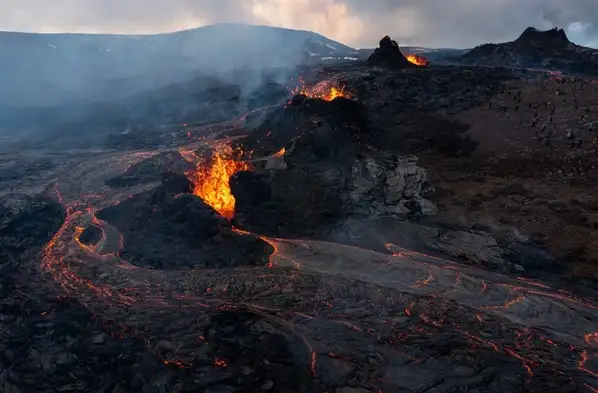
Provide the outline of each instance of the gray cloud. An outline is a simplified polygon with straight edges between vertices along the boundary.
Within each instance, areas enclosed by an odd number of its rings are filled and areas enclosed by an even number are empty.
[[[593,0],[451,0],[280,0],[27,0],[0,0],[0,29],[24,31],[65,32],[151,33],[183,29],[223,21],[265,24],[313,30],[332,38],[357,47],[373,47],[382,35],[389,34],[404,44],[452,47],[467,47],[486,42],[498,42],[515,38],[526,26],[549,28],[555,26],[568,28],[572,38],[582,44],[598,45],[598,22],[598,2]]]
[[[598,25],[592,26],[591,21],[598,21],[598,2],[590,0],[484,0],[454,0],[450,2],[443,0],[385,0],[365,2],[358,0],[347,0],[356,12],[366,16],[371,24],[385,28],[388,33],[395,35],[397,39],[411,43],[432,46],[456,46],[467,47],[486,42],[500,42],[516,38],[525,27],[532,26],[543,28],[559,27],[566,28],[576,22],[582,22],[587,28],[590,35],[598,35]]]

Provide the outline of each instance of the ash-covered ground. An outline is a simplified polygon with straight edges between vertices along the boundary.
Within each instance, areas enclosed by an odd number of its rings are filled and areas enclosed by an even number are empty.
[[[545,74],[492,68],[431,66],[392,70],[358,63],[350,66],[303,70],[303,85],[276,102],[253,103],[244,115],[223,89],[213,123],[206,111],[173,127],[155,127],[149,132],[112,130],[92,149],[6,149],[1,158],[0,264],[0,390],[4,392],[436,392],[592,392],[598,389],[598,313],[592,273],[580,274],[581,265],[593,272],[592,259],[563,258],[569,243],[552,241],[551,236],[571,230],[567,217],[592,216],[592,194],[582,201],[577,190],[592,188],[594,139],[584,134],[581,148],[559,127],[582,128],[575,121],[594,121],[593,84],[576,81],[560,87],[571,101],[556,101],[556,82]],[[583,182],[561,163],[565,153],[571,163],[583,161]],[[539,208],[550,209],[542,222]],[[269,98],[270,84],[259,93]],[[581,228],[592,220],[574,221]]]

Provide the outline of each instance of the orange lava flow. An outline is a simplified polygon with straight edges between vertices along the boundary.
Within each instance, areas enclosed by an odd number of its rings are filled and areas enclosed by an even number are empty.
[[[231,176],[240,171],[249,170],[248,164],[244,162],[225,157],[218,153],[214,153],[211,159],[210,165],[206,166],[204,162],[198,164],[197,168],[188,174],[190,179],[194,186],[193,194],[199,197],[224,217],[230,220],[233,217],[235,209],[235,199],[231,191],[229,183]]]
[[[426,66],[430,63],[429,62],[425,57],[414,54],[410,54],[406,56],[407,60],[412,63],[419,66]]]
[[[279,158],[283,156],[284,156],[285,152],[286,154],[286,150],[284,147],[282,148],[276,153],[275,153],[273,157]]]
[[[307,96],[309,98],[319,98],[326,101],[331,101],[337,98],[342,97],[351,99],[354,96],[343,86],[332,86],[330,82],[321,82],[311,87],[307,86],[303,79],[299,78],[299,86],[295,88],[292,92],[295,95],[299,94]]]
[[[584,338],[587,344],[595,346],[598,345],[598,332],[593,332],[595,333],[590,333],[586,334]]]
[[[293,323],[284,318],[288,313],[281,309],[268,308],[261,304],[244,303],[240,306],[229,301],[230,297],[210,300],[199,295],[165,292],[172,287],[179,288],[178,276],[172,278],[177,281],[166,282],[164,276],[158,272],[135,267],[120,259],[118,251],[122,250],[123,240],[119,238],[119,249],[110,254],[100,254],[98,243],[92,246],[82,243],[79,238],[86,226],[93,225],[102,230],[103,241],[112,232],[104,230],[110,225],[95,216],[96,209],[79,201],[65,203],[57,184],[54,188],[58,199],[64,205],[66,212],[65,221],[42,251],[41,267],[49,272],[66,293],[77,296],[85,306],[100,302],[102,309],[117,307],[128,311],[134,306],[145,308],[158,307],[162,310],[195,307],[210,309],[216,304],[218,310],[247,308],[285,327],[304,343],[308,356],[310,373],[315,377],[319,356],[312,347],[309,340],[296,329]],[[540,336],[527,329],[517,332],[515,344],[508,347],[503,341],[494,341],[479,335],[485,321],[480,314],[475,314],[478,322],[483,325],[462,327],[449,320],[445,321],[440,314],[436,316],[423,314],[428,304],[414,301],[404,307],[404,314],[414,320],[417,315],[426,326],[452,329],[469,339],[473,346],[484,346],[518,360],[531,379],[534,374],[534,369],[543,366],[545,360],[531,353],[525,355],[518,353],[525,349],[526,353],[544,343],[557,346],[551,339]],[[232,199],[232,206],[230,212],[234,212],[234,199],[230,193],[229,179],[236,171],[248,169],[247,163],[238,161],[216,152],[210,161],[204,161],[193,174],[196,178],[196,189],[203,190],[202,185],[213,192],[221,192],[219,187],[224,187]],[[310,244],[297,240],[265,237],[232,227],[237,234],[257,236],[275,248],[268,267],[283,266],[282,261],[292,262],[297,273],[301,265],[294,260],[291,251],[299,246],[311,251]],[[577,349],[570,345],[570,351],[580,352],[576,370],[598,380],[598,373],[592,367],[598,357],[595,349],[598,345],[598,332],[588,331],[584,336],[585,343],[592,348]],[[497,284],[512,290],[586,306],[592,309],[598,309],[598,305],[561,292],[555,293],[548,287],[544,290],[538,289],[538,282],[531,287],[522,279],[522,285]],[[131,284],[121,281],[113,285],[96,282],[97,274],[87,274],[84,264],[98,263],[103,260],[107,262],[104,266],[113,270],[129,270]],[[321,314],[350,329],[379,339],[381,333],[364,325],[355,324],[349,317],[338,314],[341,319],[332,319],[333,314]],[[391,243],[386,243],[387,248],[393,255],[414,258],[423,254],[411,253]],[[520,296],[501,305],[481,307],[486,310],[507,309],[525,301],[525,296]],[[189,368],[191,363],[176,356],[160,360],[165,364],[181,368]],[[129,334],[144,338],[145,333],[128,327],[124,323],[119,325],[123,330],[122,337]],[[428,285],[436,279],[428,268],[428,277],[415,282],[412,287]],[[227,367],[227,360],[214,357],[213,365],[217,367]],[[297,311],[293,315],[308,319],[315,318]],[[480,283],[482,291],[490,290],[486,281]],[[462,282],[456,271],[455,286]],[[325,302],[331,310],[334,298]],[[453,270],[444,260],[442,268]],[[205,292],[215,292],[215,287],[208,287]],[[597,393],[596,389],[586,384],[587,389]],[[114,277],[128,278],[123,275],[115,273]],[[228,293],[226,285],[221,293]],[[222,193],[216,200],[222,202]],[[198,157],[187,155],[190,160]],[[121,260],[115,264],[113,258]],[[149,339],[143,339],[149,344]]]

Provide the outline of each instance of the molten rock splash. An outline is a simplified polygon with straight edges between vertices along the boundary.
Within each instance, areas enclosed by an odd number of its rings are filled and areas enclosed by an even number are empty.
[[[246,162],[234,160],[231,155],[215,152],[207,162],[202,160],[198,164],[195,170],[188,173],[189,178],[193,185],[193,194],[199,197],[224,217],[230,220],[233,217],[235,209],[235,199],[231,191],[229,183],[231,176],[240,171],[248,170],[249,166]]]
[[[299,79],[299,86],[292,90],[293,95],[303,95],[309,98],[318,98],[327,101],[331,101],[337,98],[342,97],[350,99],[353,98],[353,94],[346,90],[345,86],[334,86],[331,82],[327,81],[321,82],[311,87],[307,86],[303,79]]]
[[[410,54],[406,56],[406,57],[409,62],[418,66],[426,66],[430,63],[429,62],[425,57],[414,54]]]

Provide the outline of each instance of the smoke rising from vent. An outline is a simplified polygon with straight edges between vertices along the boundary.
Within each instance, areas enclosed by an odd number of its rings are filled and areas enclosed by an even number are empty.
[[[200,100],[190,97],[191,92],[206,84],[202,77],[220,77],[240,88],[242,92],[229,94],[231,102],[241,102],[266,80],[263,71],[276,67],[287,68],[269,81],[282,82],[289,78],[288,69],[304,61],[302,49],[308,37],[305,32],[243,30],[243,25],[218,25],[208,29],[191,30],[160,36],[84,36],[28,35],[0,32],[0,103],[0,134],[28,130],[33,134],[41,134],[41,128],[30,124],[33,118],[46,129],[48,124],[71,123],[73,129],[86,129],[88,123],[76,124],[91,114],[110,120],[109,129],[129,128],[130,119],[148,119],[147,114],[160,115],[158,124],[177,123],[164,102],[178,108],[194,110]],[[513,40],[528,26],[546,29],[556,26],[564,28],[576,44],[598,46],[598,26],[591,22],[598,19],[598,3],[587,0],[531,0],[524,2],[513,0],[454,0],[449,7],[445,1],[387,0],[205,0],[55,0],[0,0],[0,30],[51,33],[71,32],[76,33],[144,34],[179,31],[221,22],[234,22],[301,29],[322,34],[311,37],[317,49],[310,55],[326,57],[325,50],[340,51],[344,57],[351,48],[341,48],[343,43],[356,48],[374,48],[382,36],[388,34],[402,46],[412,45],[465,48],[488,42]],[[177,84],[175,88],[150,97],[143,108],[123,102],[107,108],[86,108],[86,104],[113,102],[133,96],[159,90]],[[44,107],[44,113],[20,110],[32,106]],[[254,69],[240,76],[236,71]],[[49,108],[53,105],[62,105],[62,109]]]

